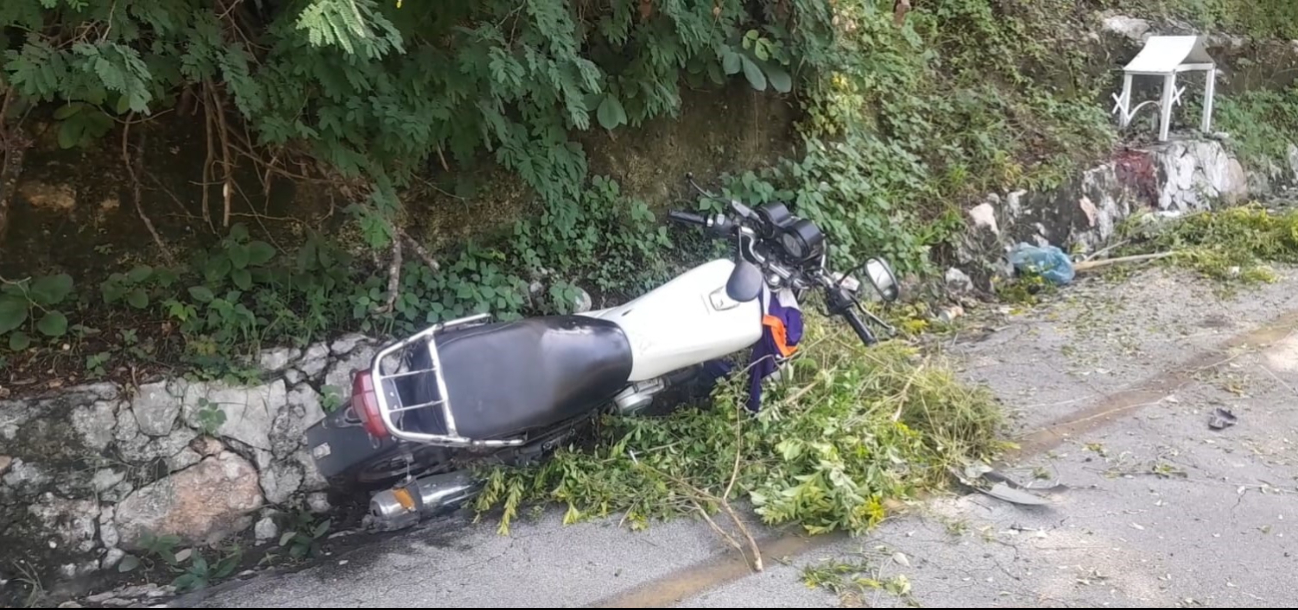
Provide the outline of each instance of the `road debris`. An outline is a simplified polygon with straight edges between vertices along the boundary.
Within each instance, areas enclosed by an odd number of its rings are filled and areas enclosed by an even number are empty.
[[[1070,283],[1075,277],[1074,267],[1070,257],[1056,246],[1034,246],[1021,242],[1014,247],[1008,255],[1009,263],[1020,273],[1038,275],[1056,285],[1062,285]]]
[[[1234,426],[1237,422],[1237,418],[1230,410],[1218,407],[1210,418],[1209,427],[1214,430],[1223,430],[1226,428]]]
[[[1014,504],[1029,506],[1040,506],[1050,504],[1049,500],[1037,492],[1044,492],[1048,493],[1065,490],[1066,486],[1059,484],[1042,488],[1023,485],[983,463],[982,462],[967,464],[963,472],[951,468],[952,475],[964,485],[986,495]]]

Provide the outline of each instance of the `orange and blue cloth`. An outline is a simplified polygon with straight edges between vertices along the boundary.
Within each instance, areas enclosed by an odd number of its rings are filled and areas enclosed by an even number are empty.
[[[803,322],[802,313],[791,291],[783,290],[774,296],[768,291],[764,291],[763,298],[762,337],[754,347],[750,363],[749,398],[746,405],[749,411],[756,413],[760,411],[763,381],[777,371],[781,362],[795,354],[803,334]],[[729,363],[717,361],[708,363],[707,368],[715,379],[728,375],[733,370]]]

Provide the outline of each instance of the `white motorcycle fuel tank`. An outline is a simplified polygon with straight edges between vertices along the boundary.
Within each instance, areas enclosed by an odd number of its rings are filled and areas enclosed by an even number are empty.
[[[698,266],[635,300],[614,308],[590,312],[585,315],[615,322],[622,328],[632,345],[633,366],[629,381],[634,382],[650,380],[690,366],[729,355],[757,343],[762,337],[762,311],[760,299],[741,304],[726,295],[726,283],[735,265],[731,260],[719,259]]]

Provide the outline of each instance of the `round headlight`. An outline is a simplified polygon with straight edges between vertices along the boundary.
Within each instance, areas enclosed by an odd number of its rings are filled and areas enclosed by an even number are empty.
[[[786,255],[798,262],[803,262],[819,256],[823,247],[824,236],[812,221],[805,219],[800,219],[783,229],[781,236],[780,243]]]
[[[801,240],[793,233],[784,233],[780,239],[781,244],[786,254],[791,257],[797,259],[801,259],[805,254],[805,246]]]

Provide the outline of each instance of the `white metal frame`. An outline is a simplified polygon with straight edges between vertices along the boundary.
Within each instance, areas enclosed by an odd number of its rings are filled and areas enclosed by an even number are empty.
[[[1205,96],[1201,130],[1206,133],[1211,131],[1217,73],[1216,64],[1204,49],[1204,38],[1199,36],[1154,36],[1149,38],[1141,52],[1124,68],[1124,84],[1122,93],[1113,95],[1116,104],[1112,112],[1118,115],[1120,127],[1125,130],[1139,111],[1147,105],[1158,105],[1160,112],[1160,124],[1159,141],[1169,140],[1172,109],[1180,103],[1186,88],[1177,86],[1177,76],[1183,72],[1201,71],[1206,73]],[[1131,103],[1133,81],[1136,76],[1163,77],[1162,99],[1145,101],[1132,108]]]
[[[457,327],[484,324],[491,318],[490,314],[479,314],[435,325],[379,351],[372,360],[371,373],[380,416],[385,427],[391,435],[399,439],[417,443],[455,447],[475,446],[480,447],[504,447],[521,446],[525,439],[499,440],[487,440],[469,439],[458,434],[451,403],[436,343],[436,334]],[[391,397],[385,380],[432,373],[437,383],[438,399],[429,402],[412,405],[402,405],[394,384]],[[447,433],[443,435],[409,431],[402,428],[397,421],[398,414],[425,408],[438,408],[443,415]],[[420,341],[424,342],[430,356],[431,367],[427,369],[409,370],[400,370],[403,364],[399,363],[396,370],[390,373],[384,371],[383,363],[386,358],[402,354],[404,350]]]

